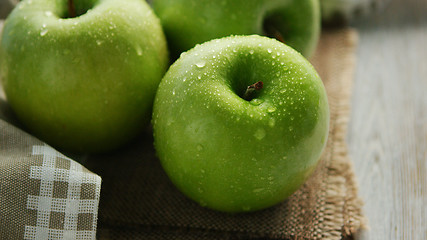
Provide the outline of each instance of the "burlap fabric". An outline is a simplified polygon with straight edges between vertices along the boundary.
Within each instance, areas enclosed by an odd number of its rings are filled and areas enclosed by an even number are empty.
[[[0,239],[76,239],[94,239],[95,233],[99,239],[349,239],[364,223],[351,164],[348,158],[345,140],[354,63],[354,51],[356,46],[357,34],[350,29],[323,33],[318,49],[312,61],[324,81],[328,94],[331,113],[330,132],[328,143],[317,169],[311,178],[293,195],[281,204],[259,212],[240,214],[226,214],[202,208],[181,194],[167,178],[160,165],[152,145],[152,133],[149,128],[139,139],[120,151],[101,156],[73,156],[74,161],[63,155],[11,124],[16,124],[6,102],[1,100],[0,117],[5,120],[0,120]]]

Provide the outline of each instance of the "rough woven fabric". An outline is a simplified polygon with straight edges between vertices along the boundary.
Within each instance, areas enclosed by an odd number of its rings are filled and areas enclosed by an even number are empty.
[[[306,182],[302,188],[281,204],[259,212],[240,214],[227,214],[213,211],[201,207],[178,192],[168,179],[155,156],[153,148],[150,129],[134,146],[113,155],[86,159],[86,165],[104,178],[101,196],[98,235],[99,239],[301,239],[348,239],[362,226],[361,202],[358,197],[351,163],[347,156],[347,151],[345,142],[347,122],[349,118],[349,105],[354,64],[354,52],[357,40],[357,34],[351,30],[324,33],[319,44],[318,50],[312,61],[322,78],[328,93],[331,115],[329,139],[320,163],[313,176]]]
[[[0,239],[85,239],[95,239],[101,181],[100,177],[92,173],[78,163],[68,158],[52,148],[1,119],[3,116],[4,104],[2,100],[0,123]]]

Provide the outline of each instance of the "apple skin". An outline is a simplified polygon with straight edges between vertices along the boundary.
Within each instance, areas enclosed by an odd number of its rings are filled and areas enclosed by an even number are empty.
[[[152,105],[157,87],[169,64],[167,45],[159,20],[145,1],[133,0],[119,1],[99,0],[94,8],[92,1],[75,1],[76,11],[82,15],[74,18],[67,18],[67,1],[40,0],[20,2],[5,22],[0,47],[1,78],[7,99],[20,121],[35,135],[49,144],[66,151],[88,153],[106,152],[121,146],[132,139],[150,122]]]
[[[317,164],[327,139],[329,124],[329,111],[326,93],[322,82],[312,65],[298,52],[274,39],[255,35],[250,36],[233,36],[204,43],[183,54],[169,69],[160,84],[155,98],[152,119],[156,152],[166,173],[174,184],[187,196],[203,206],[220,211],[229,212],[254,211],[272,206],[284,200],[300,187],[311,174]],[[247,86],[262,80],[264,87],[249,101],[241,97]]]
[[[224,0],[220,1],[202,0],[153,0],[152,5],[154,10],[159,17],[163,26],[171,52],[176,55],[204,42],[209,40],[232,35],[246,35],[253,34],[266,35],[277,38],[279,32],[285,43],[300,52],[306,57],[310,57],[316,47],[320,32],[321,22],[319,0]]]

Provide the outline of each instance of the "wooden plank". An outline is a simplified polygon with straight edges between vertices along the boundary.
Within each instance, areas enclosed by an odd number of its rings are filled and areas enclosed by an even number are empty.
[[[397,0],[392,2],[383,14],[378,14],[355,24],[360,34],[357,63],[352,103],[352,113],[348,136],[350,155],[353,160],[360,187],[360,194],[365,202],[364,210],[369,222],[370,230],[362,233],[359,239],[427,239],[427,124],[427,0]]]

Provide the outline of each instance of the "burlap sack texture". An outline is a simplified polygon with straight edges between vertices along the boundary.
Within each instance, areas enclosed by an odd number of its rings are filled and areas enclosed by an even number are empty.
[[[350,239],[364,224],[361,208],[361,201],[358,197],[356,184],[351,163],[348,157],[345,139],[350,107],[349,107],[357,39],[357,33],[351,29],[329,32],[324,32],[312,62],[322,78],[328,93],[331,115],[329,139],[320,163],[313,176],[305,183],[303,187],[282,204],[259,212],[232,215],[213,211],[200,207],[177,191],[162,170],[153,148],[150,129],[140,141],[114,156],[103,156],[86,159],[86,166],[103,177],[98,227],[98,235],[100,239]]]

